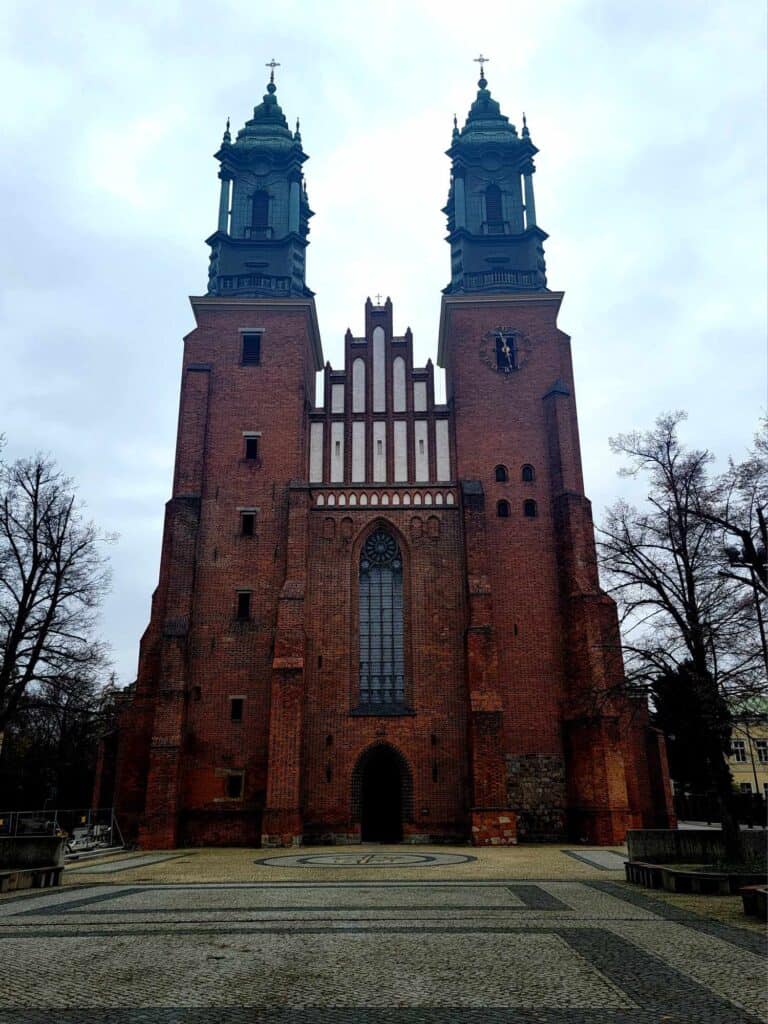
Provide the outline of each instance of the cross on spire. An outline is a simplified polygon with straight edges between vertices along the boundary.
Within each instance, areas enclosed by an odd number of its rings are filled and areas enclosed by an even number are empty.
[[[475,57],[474,62],[480,63],[481,73],[481,79],[485,79],[484,72],[484,64],[490,61],[490,58],[483,57],[482,52],[477,59]]]
[[[280,63],[275,61],[274,56],[265,66],[271,68],[270,77],[270,82],[274,84],[274,68],[281,66]]]
[[[380,293],[377,293],[375,297],[377,306],[381,306],[381,299],[382,297]]]

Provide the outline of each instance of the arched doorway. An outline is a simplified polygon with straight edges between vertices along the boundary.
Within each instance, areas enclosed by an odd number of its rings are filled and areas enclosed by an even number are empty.
[[[403,840],[403,821],[408,815],[408,806],[410,794],[410,773],[401,755],[393,748],[385,743],[370,748],[362,755],[355,771],[356,797],[360,800],[357,809],[361,826],[361,838],[363,842],[397,843]]]

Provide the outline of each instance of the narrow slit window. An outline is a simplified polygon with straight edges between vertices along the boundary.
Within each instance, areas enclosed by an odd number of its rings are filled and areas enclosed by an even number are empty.
[[[257,460],[259,457],[259,437],[254,435],[245,435],[245,460]]]
[[[238,620],[243,621],[249,620],[251,616],[251,591],[239,591],[237,594],[237,616]]]
[[[234,722],[240,722],[243,720],[244,704],[244,698],[230,698],[230,720]]]
[[[242,335],[242,346],[241,361],[242,365],[258,365],[260,361],[261,334],[257,333],[248,333]]]
[[[243,511],[240,516],[241,526],[241,535],[251,537],[255,535],[256,515],[254,511]]]
[[[226,794],[228,799],[238,799],[242,798],[243,792],[243,773],[229,773],[226,779]]]
[[[502,518],[510,518],[510,506],[508,501],[504,500],[497,501],[497,517]]]
[[[524,516],[529,518],[533,518],[537,516],[537,503],[533,500],[529,499],[524,502],[523,507]]]
[[[531,464],[527,464],[522,467],[522,482],[534,482],[535,478],[535,473],[534,468]]]

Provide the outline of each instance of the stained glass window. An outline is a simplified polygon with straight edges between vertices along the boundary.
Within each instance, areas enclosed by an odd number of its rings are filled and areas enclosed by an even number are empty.
[[[400,705],[404,703],[403,580],[403,565],[401,553],[394,537],[384,529],[378,529],[368,537],[361,553],[359,571],[359,696],[361,706]]]

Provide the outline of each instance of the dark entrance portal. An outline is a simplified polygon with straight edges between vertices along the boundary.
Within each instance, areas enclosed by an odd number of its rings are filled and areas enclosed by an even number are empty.
[[[402,838],[402,773],[400,761],[395,752],[390,748],[383,746],[369,753],[362,768],[361,789],[361,837],[363,842],[400,842]]]

